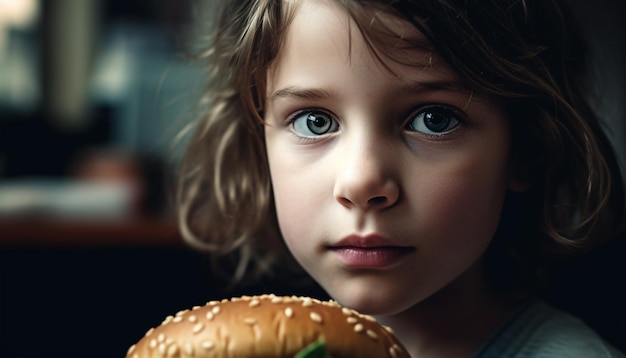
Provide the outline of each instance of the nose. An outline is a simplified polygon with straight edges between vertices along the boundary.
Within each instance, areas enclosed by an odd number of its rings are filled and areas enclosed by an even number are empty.
[[[370,144],[346,150],[335,181],[334,196],[339,203],[349,209],[355,208],[363,211],[374,210],[383,210],[396,204],[400,195],[400,187],[392,169],[394,165],[394,157],[390,150],[378,145]]]

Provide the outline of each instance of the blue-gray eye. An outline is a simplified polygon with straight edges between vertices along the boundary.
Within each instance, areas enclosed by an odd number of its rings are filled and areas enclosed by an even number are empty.
[[[336,121],[328,114],[318,111],[305,111],[295,116],[292,122],[293,129],[296,134],[303,137],[314,137],[323,135],[337,131],[338,125]]]
[[[423,109],[415,115],[411,121],[407,124],[408,129],[426,134],[428,135],[435,136],[443,135],[453,130],[461,123],[454,111],[448,108],[440,106],[432,106]]]

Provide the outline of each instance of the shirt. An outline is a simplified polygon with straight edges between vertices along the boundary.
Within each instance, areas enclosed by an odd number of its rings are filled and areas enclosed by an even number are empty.
[[[554,358],[558,357],[603,358],[625,358],[624,354],[609,344],[581,320],[568,313],[557,309],[540,300],[530,302],[518,310],[482,347],[473,357],[478,358],[500,358],[504,357],[521,358]]]

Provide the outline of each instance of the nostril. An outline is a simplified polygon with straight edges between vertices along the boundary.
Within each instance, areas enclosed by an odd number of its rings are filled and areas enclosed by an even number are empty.
[[[382,210],[395,205],[399,199],[400,189],[394,181],[389,180],[385,184],[381,181],[378,183],[348,183],[342,182],[334,188],[333,194],[336,201],[341,205],[349,209],[356,208],[363,210]]]
[[[338,200],[342,205],[346,207],[350,207],[352,204],[352,202],[348,199],[344,197],[339,197]]]
[[[369,199],[368,202],[369,205],[378,205],[383,204],[387,202],[387,198],[383,196],[377,196],[379,197],[374,197]]]

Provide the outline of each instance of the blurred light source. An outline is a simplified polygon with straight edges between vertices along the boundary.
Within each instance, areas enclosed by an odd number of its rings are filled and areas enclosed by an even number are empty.
[[[39,2],[36,0],[0,0],[0,59],[1,59],[8,44],[8,33],[11,28],[27,28],[32,26],[39,12]]]
[[[36,0],[0,0],[0,69],[0,105],[7,105],[11,108],[30,109],[38,102],[40,95],[35,43],[14,30],[25,32],[35,28],[40,15],[40,2]]]

